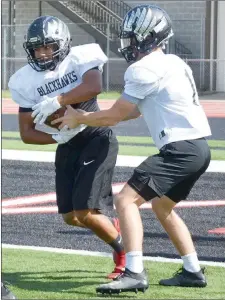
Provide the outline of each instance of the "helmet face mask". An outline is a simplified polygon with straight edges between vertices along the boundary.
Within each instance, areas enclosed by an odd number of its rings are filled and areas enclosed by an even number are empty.
[[[67,25],[63,22],[57,18],[49,16],[44,16],[34,20],[28,29],[23,46],[27,54],[28,64],[35,70],[39,72],[49,70],[54,70],[61,61],[66,57],[70,50],[71,46],[71,40],[69,31]],[[48,46],[49,45],[53,50],[52,55],[45,58],[37,58],[35,55],[35,49]]]
[[[172,27],[172,23],[169,17],[165,11],[156,6],[150,5],[139,5],[127,13],[122,23],[119,37],[121,43],[121,47],[119,50],[126,60],[127,62],[136,61],[140,53],[149,53],[158,47],[163,46],[168,43],[169,38],[173,35]]]
[[[26,46],[24,47],[27,54],[28,64],[30,64],[34,70],[35,69],[37,71],[43,71],[50,70],[54,70],[59,62],[59,48],[56,42],[52,43],[46,44],[45,45],[41,44],[42,45],[32,44],[26,44]],[[45,57],[36,57],[35,52],[35,50],[39,48],[45,47],[47,46],[52,47],[52,54]]]

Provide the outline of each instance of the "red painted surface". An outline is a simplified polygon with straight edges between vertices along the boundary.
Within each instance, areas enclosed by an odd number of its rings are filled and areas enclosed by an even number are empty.
[[[206,113],[207,117],[221,118],[225,118],[225,101],[209,100],[204,100],[200,101]],[[2,114],[18,114],[18,105],[15,103],[10,99],[2,99]],[[115,101],[113,100],[100,100],[98,102],[101,109],[106,109],[111,107]]]
[[[225,235],[225,227],[223,228],[217,228],[210,230],[208,230],[208,233],[215,234],[220,234]]]
[[[16,214],[39,213],[57,213],[56,198],[55,193],[49,193],[45,194],[34,195],[21,197],[5,199],[2,200],[2,214]],[[175,207],[180,208],[204,207],[225,207],[225,200],[199,200],[197,201],[182,201]],[[118,194],[125,184],[126,183],[114,183],[112,186],[114,194]],[[150,202],[148,202],[139,207],[142,209],[151,209],[152,207]]]

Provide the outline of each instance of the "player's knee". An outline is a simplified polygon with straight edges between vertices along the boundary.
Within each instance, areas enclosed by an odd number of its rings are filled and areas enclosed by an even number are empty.
[[[63,216],[63,218],[64,222],[68,225],[72,225],[72,217]]]
[[[89,223],[92,216],[90,211],[88,210],[79,210],[81,211],[76,211],[76,216],[78,220],[78,221],[87,226],[88,226],[88,222]]]
[[[152,211],[154,212],[158,219],[163,220],[165,219],[171,214],[172,210],[159,201],[158,202],[158,198],[151,200],[152,207]]]
[[[89,227],[93,225],[96,221],[96,216],[102,213],[98,210],[94,209],[87,209],[89,210],[84,210],[76,211],[76,216],[79,222],[86,226],[84,227]]]
[[[122,198],[121,194],[117,194],[114,198],[114,204],[117,212],[118,211],[120,210],[123,209],[123,196]]]
[[[164,208],[159,202],[159,201],[153,199],[151,202],[152,206],[152,211],[157,215],[161,213],[164,213]]]
[[[63,219],[66,224],[72,226],[79,226],[79,222],[77,217],[76,217],[72,215],[73,214],[69,215],[65,214],[67,215],[63,215]]]
[[[129,207],[129,205],[135,204],[139,207],[143,202],[146,202],[143,199],[135,196],[136,197],[132,197],[123,192],[120,192],[122,193],[117,194],[114,199],[114,204],[117,212],[120,212]]]

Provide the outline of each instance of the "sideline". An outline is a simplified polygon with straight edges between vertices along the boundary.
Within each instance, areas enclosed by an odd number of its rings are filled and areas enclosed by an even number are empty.
[[[82,250],[76,250],[57,248],[46,247],[42,247],[26,246],[20,245],[2,244],[2,248],[7,249],[14,249],[18,250],[20,249],[24,250],[41,251],[53,253],[69,254],[73,254],[85,256],[106,257],[112,257],[111,253]],[[144,255],[143,260],[150,261],[168,263],[182,263],[182,259],[172,259],[160,257],[153,257],[145,256]],[[221,267],[225,268],[225,263],[220,262],[206,261],[200,261],[200,264],[205,265],[217,267]]]
[[[2,149],[2,159],[9,160],[29,161],[44,162],[54,162],[55,158],[55,152],[39,151],[16,150],[12,150]],[[144,161],[147,157],[143,156],[134,156],[118,155],[117,158],[116,166],[123,167],[132,167],[132,168],[136,167]],[[212,172],[225,173],[225,161],[222,161],[212,160],[206,172]]]

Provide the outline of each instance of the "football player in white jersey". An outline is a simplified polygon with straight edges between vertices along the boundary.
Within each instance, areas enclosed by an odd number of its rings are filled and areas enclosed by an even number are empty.
[[[210,127],[203,109],[198,100],[198,96],[191,69],[185,62],[175,55],[165,55],[162,49],[173,34],[171,21],[167,13],[158,7],[150,5],[142,5],[134,8],[127,13],[122,23],[120,36],[121,42],[121,52],[127,61],[135,61],[128,68],[125,74],[125,85],[124,92],[118,100],[110,109],[97,112],[79,112],[70,107],[68,115],[55,121],[73,128],[80,124],[86,124],[90,126],[97,126],[114,125],[123,120],[134,118],[142,114],[154,141],[159,150],[159,154],[149,157],[139,166],[135,169],[133,175],[115,199],[115,203],[120,222],[126,255],[126,269],[123,275],[118,277],[114,282],[97,287],[97,292],[106,293],[117,293],[130,290],[134,291],[147,289],[149,284],[144,270],[142,258],[143,229],[138,207],[146,201],[152,201],[152,208],[183,260],[183,268],[170,279],[163,279],[159,283],[166,286],[204,287],[207,285],[204,273],[200,266],[190,233],[183,221],[173,209],[178,202],[186,198],[196,181],[206,170],[210,162],[210,151],[205,137],[211,135]]]
[[[107,276],[112,279],[124,270],[125,262],[125,255],[119,228],[118,218],[111,220],[102,214],[102,209],[112,203],[112,191],[111,182],[118,151],[118,143],[111,129],[107,127],[91,127],[82,125],[72,130],[65,128],[59,131],[44,124],[46,118],[57,110],[66,105],[70,104],[75,108],[87,111],[99,111],[96,97],[102,90],[102,67],[106,63],[107,58],[98,44],[88,44],[75,47],[71,47],[71,38],[67,25],[56,17],[48,16],[42,16],[33,21],[28,29],[24,48],[28,56],[28,64],[20,69],[10,78],[9,87],[13,100],[19,104],[19,124],[21,137],[24,143],[41,145],[58,143],[55,162],[56,172],[56,193],[58,209],[64,220],[69,225],[89,228],[100,238],[112,247],[114,254],[115,269]]]

